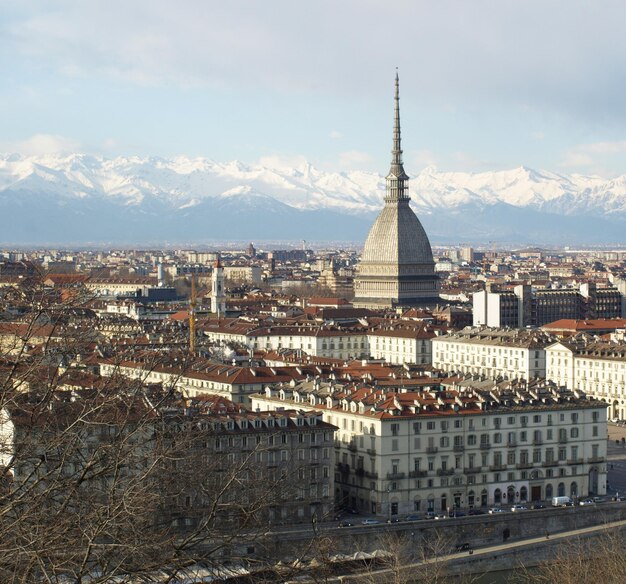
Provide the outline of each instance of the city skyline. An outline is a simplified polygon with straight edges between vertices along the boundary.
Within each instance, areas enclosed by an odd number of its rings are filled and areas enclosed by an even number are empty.
[[[83,152],[112,157],[120,155],[201,156],[222,161],[234,159],[295,166],[304,159],[327,171],[384,170],[389,156],[388,124],[393,109],[388,96],[398,66],[403,84],[402,104],[406,170],[412,174],[431,164],[444,171],[479,171],[527,166],[567,173],[596,174],[609,178],[624,173],[626,121],[622,105],[626,43],[619,29],[626,10],[620,2],[604,2],[601,10],[582,2],[470,4],[452,1],[436,3],[317,3],[314,7],[278,1],[267,4],[187,2],[176,8],[165,2],[128,4],[123,2],[46,4],[34,1],[5,6],[0,22],[2,59],[5,81],[0,92],[4,128],[0,151],[36,154]]]

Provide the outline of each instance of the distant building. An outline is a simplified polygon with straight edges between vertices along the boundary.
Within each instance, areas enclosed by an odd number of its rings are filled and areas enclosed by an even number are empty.
[[[578,290],[571,288],[543,289],[535,289],[527,285],[518,285],[512,290],[496,291],[490,288],[473,294],[473,322],[474,326],[508,327],[519,328],[529,326],[541,326],[560,319],[588,319],[625,317],[623,295],[617,287],[599,288],[593,283],[584,283]]]
[[[554,343],[546,349],[546,377],[571,389],[582,391],[595,398],[605,402],[611,419],[626,420],[626,342],[603,342],[585,335],[580,335]]]
[[[522,329],[502,330],[489,328],[470,327],[432,339],[433,367],[449,372],[480,376],[490,379],[525,379],[546,378],[546,357],[545,350],[556,338],[542,331]]]

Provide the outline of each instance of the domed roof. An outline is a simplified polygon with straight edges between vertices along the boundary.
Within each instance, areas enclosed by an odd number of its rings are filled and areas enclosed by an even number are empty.
[[[386,204],[377,218],[370,231],[366,241],[361,259],[361,263],[425,264],[433,264],[432,252],[429,240],[421,223],[406,200]]]

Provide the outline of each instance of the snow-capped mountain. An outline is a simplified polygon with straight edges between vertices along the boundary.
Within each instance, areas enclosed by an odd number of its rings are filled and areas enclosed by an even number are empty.
[[[0,240],[6,243],[81,242],[204,241],[223,238],[267,240],[307,239],[311,240],[362,241],[377,211],[381,208],[385,185],[383,176],[372,172],[327,173],[305,163],[295,167],[273,167],[234,161],[222,163],[200,158],[123,157],[108,159],[86,155],[27,157],[14,154],[0,156],[0,210],[4,219]],[[412,203],[433,241],[495,241],[548,243],[623,242],[626,223],[626,174],[610,181],[596,176],[566,175],[520,167],[512,170],[480,173],[439,172],[429,167],[413,177],[410,184]]]

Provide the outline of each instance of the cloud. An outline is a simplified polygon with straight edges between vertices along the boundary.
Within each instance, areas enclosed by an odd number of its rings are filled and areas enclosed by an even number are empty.
[[[277,154],[273,155],[270,155],[259,157],[258,164],[265,167],[273,169],[285,169],[302,168],[308,166],[309,162],[304,156],[298,155]]]
[[[330,132],[329,137],[334,140],[337,140],[343,138],[343,134],[341,132],[334,130]]]
[[[591,172],[603,176],[615,176],[624,172],[624,168],[623,161],[626,154],[626,141],[618,140],[620,141],[604,141],[577,145],[565,152],[559,165],[560,166],[567,169],[582,172]]]
[[[436,155],[430,150],[424,149],[414,152],[410,152],[406,158],[410,161],[410,165],[416,172],[426,167],[435,167],[438,165],[439,161]]]
[[[289,93],[305,90],[354,96],[389,92],[394,65],[399,65],[402,86],[419,99],[452,108],[468,103],[489,105],[496,102],[581,111],[587,116],[625,115],[621,97],[626,89],[626,77],[618,73],[624,70],[626,2],[606,0],[601,11],[585,0],[507,2],[446,0],[437,2],[392,0],[391,5],[370,0],[318,0],[314,5],[286,0],[264,2],[192,0],[177,4],[167,0],[154,0],[150,2],[61,0],[53,4],[44,0],[24,0],[4,19],[2,49],[34,59],[69,77],[110,77],[146,84],[203,85],[240,88],[259,86]],[[381,26],[395,11],[403,15],[391,27]],[[357,14],[360,22],[346,34],[345,24]],[[371,80],[384,78],[390,79],[387,85]]]
[[[341,169],[345,171],[354,170],[372,170],[376,161],[373,156],[366,152],[354,150],[350,151],[346,151],[339,154],[339,165]]]
[[[37,156],[53,154],[66,154],[76,152],[82,149],[80,142],[71,138],[59,135],[47,134],[36,134],[29,138],[21,141],[5,143],[2,148],[7,151],[29,156]]]
[[[531,133],[532,138],[539,141],[544,139],[546,137],[545,136],[544,132],[539,131],[535,131]]]

